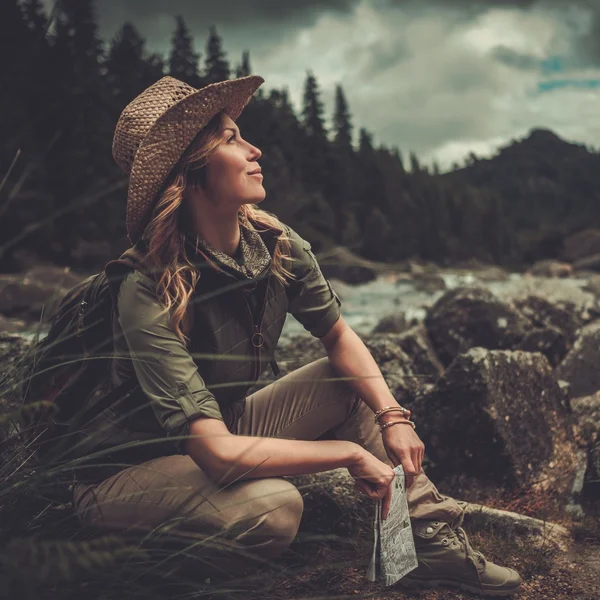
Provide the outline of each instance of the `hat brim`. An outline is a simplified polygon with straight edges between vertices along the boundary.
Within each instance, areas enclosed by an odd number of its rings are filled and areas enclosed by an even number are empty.
[[[141,142],[133,160],[129,180],[126,214],[126,224],[128,237],[133,244],[138,240],[150,219],[150,208],[168,176],[185,151],[201,129],[218,113],[223,110],[235,121],[264,81],[263,77],[253,75],[215,83],[204,87],[182,99],[168,109],[157,119]]]

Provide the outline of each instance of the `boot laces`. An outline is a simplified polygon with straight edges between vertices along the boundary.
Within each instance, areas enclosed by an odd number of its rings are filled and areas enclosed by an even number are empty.
[[[454,533],[460,545],[461,550],[465,551],[467,557],[473,561],[479,571],[485,570],[486,560],[482,553],[473,549],[468,539],[468,537],[465,531],[462,527],[457,527]]]

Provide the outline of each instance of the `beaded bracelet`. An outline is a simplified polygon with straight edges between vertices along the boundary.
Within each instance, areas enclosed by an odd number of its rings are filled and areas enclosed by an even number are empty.
[[[396,424],[410,424],[415,431],[416,427],[415,423],[409,420],[404,420],[406,421],[390,421],[380,425],[380,432],[384,431],[383,430]]]
[[[391,406],[385,407],[376,411],[374,415],[375,419],[375,423],[379,423],[378,419],[384,414],[391,411],[400,411],[404,417],[409,418],[411,415],[411,411],[399,405],[395,406]]]

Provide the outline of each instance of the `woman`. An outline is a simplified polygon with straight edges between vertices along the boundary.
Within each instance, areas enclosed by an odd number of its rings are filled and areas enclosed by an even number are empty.
[[[369,351],[340,315],[340,302],[320,270],[309,244],[290,228],[256,206],[266,197],[259,166],[260,150],[244,140],[235,121],[264,79],[255,75],[196,89],[166,76],[133,100],[123,111],[114,133],[113,156],[129,177],[126,226],[133,247],[107,266],[115,302],[114,337],[115,351],[110,388],[135,377],[139,388],[89,423],[81,451],[101,456],[104,467],[92,464],[74,489],[74,503],[83,525],[106,531],[151,532],[168,523],[171,534],[206,546],[219,537],[211,560],[224,555],[224,546],[236,554],[220,566],[229,570],[240,568],[240,556],[276,557],[293,542],[304,507],[300,493],[284,476],[313,473],[346,466],[361,492],[380,500],[386,516],[394,466],[401,463],[407,475],[409,507],[420,566],[401,581],[416,588],[444,583],[486,595],[511,594],[521,585],[517,572],[495,565],[472,550],[462,527],[462,508],[455,500],[441,495],[421,470],[424,448],[408,417],[410,413],[396,403]],[[322,343],[328,355],[245,397],[267,361],[276,369],[272,354],[289,311]]]

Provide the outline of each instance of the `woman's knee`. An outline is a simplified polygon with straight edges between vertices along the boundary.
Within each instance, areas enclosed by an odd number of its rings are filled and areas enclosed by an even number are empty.
[[[292,543],[296,536],[300,524],[304,506],[303,498],[297,488],[290,482],[282,478],[268,478],[261,481],[260,493],[247,503],[248,510],[242,519],[230,525],[230,533],[236,532],[232,539],[248,548],[256,547],[260,548],[260,552],[272,557],[281,553]]]

